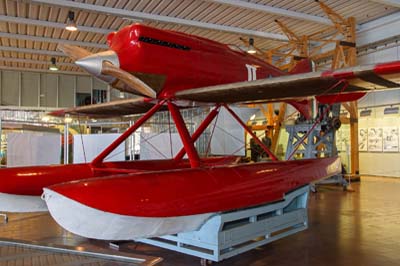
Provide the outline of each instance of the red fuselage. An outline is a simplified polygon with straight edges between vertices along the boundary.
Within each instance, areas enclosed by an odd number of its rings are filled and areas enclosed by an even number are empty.
[[[158,98],[173,96],[175,92],[186,89],[258,79],[284,75],[285,73],[271,65],[238,49],[234,50],[223,44],[195,36],[177,32],[161,30],[138,24],[133,24],[107,36],[110,49],[117,53],[120,65],[122,69],[137,76],[158,92]]]

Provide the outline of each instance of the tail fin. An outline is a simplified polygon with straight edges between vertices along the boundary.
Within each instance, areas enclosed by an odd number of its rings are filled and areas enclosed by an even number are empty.
[[[313,62],[309,59],[302,59],[302,60],[298,62],[295,66],[289,73],[292,74],[299,74],[303,73],[312,72],[313,70]]]

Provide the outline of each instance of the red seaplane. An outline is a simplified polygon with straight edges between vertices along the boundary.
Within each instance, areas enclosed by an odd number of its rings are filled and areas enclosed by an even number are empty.
[[[292,103],[305,117],[310,118],[309,109],[300,101],[315,96],[320,102],[331,103],[358,99],[370,90],[400,87],[395,81],[399,76],[400,62],[395,62],[323,72],[311,72],[309,61],[301,61],[291,73],[286,73],[249,54],[229,46],[202,38],[178,32],[161,30],[138,24],[134,24],[110,34],[107,39],[110,50],[94,54],[76,46],[60,45],[59,48],[71,57],[77,65],[122,91],[129,92],[141,96],[137,98],[61,111],[57,114],[72,113],[96,115],[107,113],[130,114],[145,113],[140,119],[90,163],[70,165],[9,168],[0,170],[0,211],[36,211],[47,207],[37,200],[41,194],[53,218],[62,226],[72,232],[89,238],[106,239],[132,239],[157,236],[195,230],[214,214],[251,207],[281,200],[286,193],[310,183],[339,173],[342,165],[337,157],[279,161],[247,127],[227,104],[281,101]],[[166,160],[104,162],[104,158],[159,110],[169,110],[184,147],[174,158]],[[225,108],[258,143],[271,158],[270,162],[240,163],[232,156],[200,158],[196,150],[194,143],[218,114],[220,108]],[[216,105],[192,135],[188,131],[179,109],[205,104]]]

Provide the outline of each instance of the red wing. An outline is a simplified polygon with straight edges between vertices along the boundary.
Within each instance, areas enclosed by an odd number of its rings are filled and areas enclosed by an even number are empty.
[[[377,89],[400,88],[400,61],[395,62],[346,68],[333,71],[317,72],[284,76],[258,80],[249,82],[241,82],[180,91],[175,94],[176,98],[181,99],[204,102],[210,102],[211,98],[213,102],[228,103],[244,102],[249,103],[271,101],[275,101],[292,100],[296,98],[302,98],[314,96],[331,95],[342,91],[342,86],[332,87],[341,80],[347,80],[349,85],[343,93],[366,92]]]
[[[93,117],[110,117],[126,115],[135,114],[139,114],[147,112],[154,104],[146,98],[140,97],[141,98],[136,98],[120,100],[104,103],[84,106],[66,109],[61,110],[50,113],[50,115],[59,116],[63,116],[66,114],[77,115],[81,115]]]

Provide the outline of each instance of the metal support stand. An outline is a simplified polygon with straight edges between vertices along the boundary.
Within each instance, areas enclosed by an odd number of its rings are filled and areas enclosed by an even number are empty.
[[[302,122],[292,125],[287,125],[286,130],[289,135],[286,153],[286,160],[293,159],[300,159],[337,156],[336,139],[336,131],[340,126],[340,120],[338,119],[340,111],[340,105],[333,105],[330,113],[333,117],[329,117],[326,113],[320,124],[315,126],[308,122]],[[317,184],[341,184],[346,189],[348,183],[341,173],[339,174],[318,182]],[[315,187],[311,186],[312,192],[316,192]],[[319,113],[322,115],[323,111]]]
[[[295,159],[313,158],[320,157],[329,157],[336,153],[336,145],[332,145],[335,140],[335,131],[333,130],[326,132],[322,135],[321,132],[321,125],[317,125],[306,137],[306,135],[311,129],[313,125],[308,123],[302,123],[300,124],[290,125],[286,126],[286,131],[288,132],[289,136],[285,159],[288,160],[288,156],[292,154],[295,149],[297,149],[292,157]],[[321,149],[317,148],[319,147],[324,147]]]
[[[208,260],[213,261],[220,261],[242,253],[278,239],[282,238],[306,229],[308,228],[307,202],[309,187],[306,186],[286,194],[282,201],[253,208],[219,214],[212,217],[197,231],[181,233],[155,238],[138,240],[138,241],[202,258],[203,263]]]

